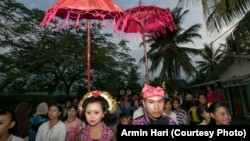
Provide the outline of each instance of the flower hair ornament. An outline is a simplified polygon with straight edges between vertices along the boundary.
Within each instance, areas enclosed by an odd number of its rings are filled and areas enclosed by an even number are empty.
[[[146,98],[155,96],[164,97],[164,92],[163,88],[162,88],[158,86],[159,87],[154,87],[150,85],[146,84],[144,84],[144,86],[142,90],[143,98],[144,100]]]
[[[211,103],[207,103],[206,107],[209,108],[210,108],[210,107],[212,103],[210,102]]]
[[[111,114],[114,113],[115,113],[116,109],[116,100],[108,93],[110,92],[104,91],[100,91],[94,90],[96,91],[92,91],[85,94],[81,100],[78,106],[78,109],[81,113],[83,110],[82,106],[84,102],[86,99],[91,97],[96,98],[100,96],[104,98],[107,101],[108,105],[108,110]]]

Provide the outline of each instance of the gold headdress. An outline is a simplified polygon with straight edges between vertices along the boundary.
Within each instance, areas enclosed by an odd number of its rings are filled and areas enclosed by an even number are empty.
[[[107,102],[108,104],[108,110],[110,113],[114,113],[116,110],[116,100],[106,91],[99,91],[95,90],[97,91],[92,91],[85,94],[81,100],[78,106],[78,110],[81,112],[83,111],[82,106],[84,102],[87,98],[94,97],[102,96]]]

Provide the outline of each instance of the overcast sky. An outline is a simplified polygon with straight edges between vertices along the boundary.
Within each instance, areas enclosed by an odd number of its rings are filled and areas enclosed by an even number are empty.
[[[183,21],[183,25],[182,26],[183,28],[187,28],[195,24],[202,24],[202,28],[199,33],[202,35],[202,39],[200,39],[194,40],[195,44],[195,45],[191,44],[189,45],[194,47],[195,48],[202,48],[204,43],[209,43],[213,41],[218,37],[220,36],[220,33],[216,34],[210,35],[206,30],[206,26],[205,28],[201,7],[199,3],[197,3],[197,4],[189,6],[188,8],[190,11],[186,16]],[[26,7],[31,8],[37,8],[43,10],[45,10],[56,2],[56,0],[15,0],[18,2],[23,3]],[[142,4],[145,5],[152,5],[157,6],[162,8],[166,8],[173,9],[176,5],[178,0],[142,0]],[[143,48],[138,46],[141,41],[140,38],[136,41],[130,41],[129,45],[133,51],[131,52],[131,56],[137,59],[137,62],[143,55]],[[138,0],[113,0],[113,3],[114,2],[124,10],[137,6],[138,6]],[[219,45],[220,43],[224,43],[224,40],[227,34],[226,34],[214,43],[215,46]],[[145,76],[145,69],[144,64],[140,64],[141,68],[140,70],[143,76],[144,74]],[[157,71],[156,73],[151,75],[154,75],[150,77],[152,79],[153,76],[158,76]],[[182,79],[186,79],[184,75]],[[195,56],[193,59],[197,59]],[[224,30],[225,31],[228,29],[226,28]],[[223,30],[222,31],[221,33],[223,33]]]

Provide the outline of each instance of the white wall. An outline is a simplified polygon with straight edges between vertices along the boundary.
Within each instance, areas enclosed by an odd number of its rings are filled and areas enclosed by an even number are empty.
[[[220,79],[226,79],[240,76],[248,74],[250,74],[250,60],[244,59],[238,59],[234,61],[234,63],[224,70],[224,72],[220,75]]]

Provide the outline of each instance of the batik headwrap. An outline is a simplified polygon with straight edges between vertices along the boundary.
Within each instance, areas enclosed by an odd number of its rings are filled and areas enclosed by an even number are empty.
[[[164,97],[164,92],[163,88],[159,87],[160,86],[156,87],[152,86],[148,84],[144,84],[144,86],[142,90],[143,98],[144,100],[146,98],[155,96]]]

